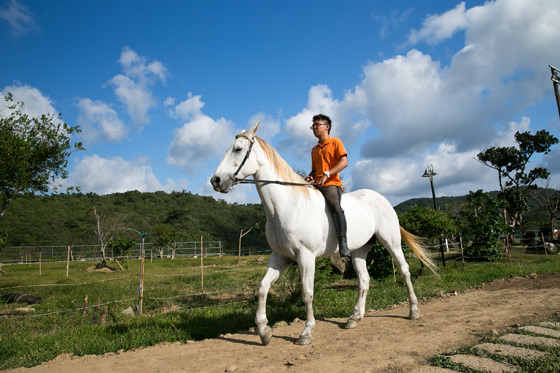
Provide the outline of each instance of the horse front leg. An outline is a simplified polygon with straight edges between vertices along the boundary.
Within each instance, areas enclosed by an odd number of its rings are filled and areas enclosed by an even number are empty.
[[[255,322],[257,326],[257,331],[263,345],[268,345],[272,336],[272,329],[267,325],[268,321],[266,315],[266,303],[269,290],[272,285],[289,266],[292,262],[289,260],[278,255],[273,252],[270,257],[268,268],[266,273],[261,282],[258,292],[258,304]]]
[[[315,326],[315,321],[312,302],[313,302],[314,283],[315,265],[315,258],[312,254],[301,255],[298,261],[302,284],[302,295],[306,310],[306,320],[305,327],[299,338],[295,343],[299,345],[310,345],[312,338],[312,332]]]

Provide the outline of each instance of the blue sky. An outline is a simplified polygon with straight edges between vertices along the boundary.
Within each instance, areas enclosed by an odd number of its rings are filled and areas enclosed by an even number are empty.
[[[69,164],[70,177],[62,183],[81,187],[81,191],[102,194],[128,191],[184,190],[244,204],[259,202],[254,186],[240,185],[228,195],[214,193],[208,181],[235,134],[261,120],[259,136],[270,142],[294,169],[309,171],[311,147],[317,142],[309,129],[312,115],[321,112],[333,118],[333,135],[342,139],[349,153],[349,166],[343,173],[346,190],[369,188],[382,193],[395,205],[411,197],[431,197],[428,179],[420,178],[426,166],[432,164],[437,174],[434,180],[437,196],[462,195],[478,189],[497,190],[497,174],[476,161],[476,154],[489,146],[512,146],[514,132],[546,130],[560,138],[560,125],[548,65],[560,67],[560,3],[556,0],[439,1],[156,1],[46,1],[0,0],[0,90],[22,100],[31,114],[62,113],[63,120],[84,130],[75,140],[83,141],[87,150],[73,154]],[[552,153],[534,160],[552,171],[551,188],[560,186],[560,150],[555,147]]]

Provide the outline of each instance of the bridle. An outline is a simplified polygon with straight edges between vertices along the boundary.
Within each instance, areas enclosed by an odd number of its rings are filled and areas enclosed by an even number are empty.
[[[238,179],[237,176],[241,169],[244,165],[248,159],[250,155],[255,141],[254,138],[249,137],[244,131],[236,136],[236,140],[237,139],[241,137],[245,137],[248,141],[249,140],[250,144],[248,148],[247,152],[244,158],[238,168],[235,172],[232,177],[233,177],[234,181],[240,181],[244,179]]]
[[[250,144],[244,158],[239,166],[232,176],[232,178],[235,183],[246,184],[255,184],[259,183],[266,184],[275,184],[293,186],[313,186],[313,184],[307,183],[303,183],[287,182],[279,180],[265,180],[257,179],[249,180],[237,178],[238,174],[248,159],[251,153],[253,146],[255,142],[255,138],[250,138],[244,131],[236,136],[236,139],[243,137],[249,140]]]

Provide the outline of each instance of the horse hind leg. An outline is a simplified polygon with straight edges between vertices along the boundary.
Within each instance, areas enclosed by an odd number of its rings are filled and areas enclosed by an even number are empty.
[[[418,306],[418,302],[413,287],[408,264],[406,260],[401,245],[400,234],[396,237],[389,241],[381,237],[378,237],[379,241],[387,248],[401,276],[405,282],[408,293],[410,306],[409,318],[413,320],[420,318],[421,316]]]
[[[292,262],[278,255],[273,252],[270,257],[269,264],[267,271],[261,282],[258,292],[258,305],[255,320],[257,327],[257,332],[261,339],[262,345],[268,345],[272,337],[272,330],[268,325],[268,320],[266,314],[266,303],[269,290],[272,285],[289,266]]]
[[[366,246],[358,250],[353,253],[353,265],[358,277],[359,284],[357,301],[351,314],[347,321],[345,328],[350,329],[356,328],[358,326],[358,322],[364,318],[367,295],[369,290],[370,278],[369,274],[367,270],[366,259],[370,246]]]

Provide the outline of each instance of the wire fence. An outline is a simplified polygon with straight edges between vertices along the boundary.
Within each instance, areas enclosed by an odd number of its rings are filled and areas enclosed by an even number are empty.
[[[71,261],[100,261],[102,258],[100,245],[77,245],[65,246],[61,245],[41,246],[37,245],[35,246],[16,246],[3,248],[0,252],[0,263],[8,264],[11,263],[24,263],[44,261],[47,262],[55,262],[66,261],[69,255]],[[201,255],[201,251],[204,251],[204,256],[238,255],[238,250],[232,251],[233,250],[225,251],[221,241],[203,241],[201,246],[201,241],[188,241],[184,242],[176,242],[173,246],[159,247],[152,243],[144,243],[145,256],[151,260],[156,259],[171,259],[183,257],[197,257]],[[115,250],[107,246],[105,249],[105,257],[110,260],[119,259],[141,258],[142,244],[138,243],[125,255],[115,255]],[[240,254],[244,256],[248,255],[269,254],[272,250],[266,249],[242,248]]]
[[[99,300],[94,304],[88,304],[88,300],[86,295],[84,306],[78,306],[71,308],[41,313],[26,314],[14,313],[0,314],[0,319],[13,318],[35,318],[35,317],[83,313],[91,309],[100,309],[101,307],[125,303],[134,303],[139,301],[138,296],[130,298],[109,301],[101,303]],[[132,278],[139,278],[134,274],[115,277],[107,279],[92,281],[72,283],[43,283],[23,285],[0,287],[0,295],[13,294],[5,292],[14,290],[23,291],[29,289],[41,287],[66,287],[95,286],[107,282],[115,282],[117,286],[123,286],[126,280]],[[175,295],[166,297],[158,296],[151,296],[143,297],[144,300],[162,301],[182,298],[205,297],[221,294],[232,294],[214,291],[208,292],[203,291],[192,293]],[[193,307],[186,305],[182,307],[176,306],[172,311],[189,311],[220,307],[227,307],[248,302],[248,300],[238,300],[222,302],[219,304],[211,304]],[[213,274],[233,272],[264,271],[263,267],[245,267],[223,269],[223,266],[212,266],[213,269],[220,268],[219,272],[208,273],[204,276],[212,276]],[[201,277],[201,274],[197,273],[153,274],[146,273],[145,276],[154,278],[169,277]],[[151,316],[171,312],[168,310],[163,310],[160,312],[150,312]],[[139,313],[137,304],[135,313]],[[35,265],[37,263],[28,263]]]
[[[17,263],[36,264],[42,261],[54,263],[53,262],[69,261],[68,247],[62,246],[24,246],[9,248],[3,251],[0,257],[0,271],[2,264],[13,264]],[[204,257],[225,255],[220,241],[211,241],[193,242],[180,242],[173,248],[157,249],[156,258],[167,259],[185,257],[199,257],[202,253]],[[462,260],[464,265],[464,260],[482,259],[464,255],[463,243],[445,239],[441,245],[435,245],[426,247],[436,259],[443,250],[447,255],[446,261]],[[94,281],[74,283],[36,284],[0,287],[0,294],[10,291],[40,287],[69,287],[93,285],[105,282],[120,282],[131,277],[138,278],[134,273],[129,275]],[[108,305],[136,301],[136,297],[127,299],[115,300],[94,305],[77,306],[74,308],[30,315],[26,314],[16,314],[0,315],[0,318],[17,317],[34,317],[73,313]],[[100,259],[98,245],[80,245],[71,247],[73,261],[91,261]],[[142,258],[140,246],[132,250],[127,258],[147,260],[152,260],[154,256],[154,246],[146,243],[144,250],[146,256]],[[182,294],[165,297],[158,296],[150,297],[144,297],[144,299],[158,301],[218,294],[218,292],[203,292]],[[246,302],[237,300],[236,301],[197,307],[179,307],[174,310],[189,310],[202,309],[210,307],[223,307]],[[184,277],[201,276],[201,274],[193,273],[157,274],[147,273],[144,276],[157,278],[186,276]],[[270,254],[270,249],[251,250],[250,254]],[[244,269],[236,268],[234,269],[223,269],[218,273],[225,273],[231,271],[240,271]],[[114,260],[120,257],[112,257],[114,252],[110,251],[106,255]],[[249,255],[249,250],[242,250],[241,255]]]
[[[77,245],[25,246],[5,247],[0,253],[0,262],[6,263],[19,262],[36,261],[40,260],[47,261],[57,261],[66,260],[69,253],[72,260],[84,261],[101,259],[101,246],[97,244],[95,245]],[[205,256],[210,256],[225,255],[221,241],[203,241],[201,247],[201,241],[188,241],[186,242],[177,242],[172,246],[159,247],[151,243],[144,243],[144,249],[147,254],[153,257],[162,258],[187,257],[193,257],[201,254],[202,249]],[[142,243],[136,243],[134,247],[130,249],[127,258],[141,257]],[[105,247],[105,256],[109,259],[120,258],[120,256],[116,256],[114,249],[110,247]]]

